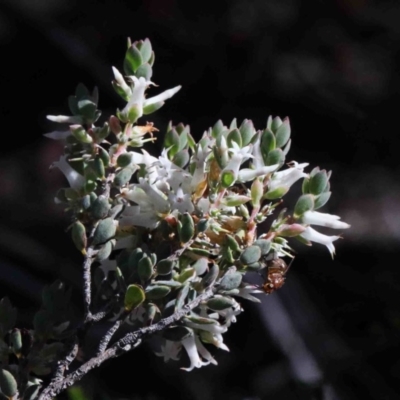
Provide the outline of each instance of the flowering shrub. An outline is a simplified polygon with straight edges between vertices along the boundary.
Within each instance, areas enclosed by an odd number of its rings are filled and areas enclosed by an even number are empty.
[[[53,164],[66,176],[69,186],[58,191],[55,201],[63,206],[72,218],[70,229],[73,242],[83,255],[84,320],[77,324],[68,307],[70,293],[60,281],[44,289],[42,309],[35,315],[33,332],[14,329],[16,313],[6,298],[0,303],[0,326],[3,338],[8,331],[10,347],[2,340],[0,389],[7,398],[50,399],[106,360],[135,348],[141,340],[152,334],[159,335],[161,345],[156,353],[166,361],[179,359],[185,351],[191,363],[184,369],[188,371],[211,363],[217,364],[210,345],[227,351],[222,336],[242,311],[241,298],[258,301],[254,294],[269,294],[283,286],[287,267],[283,259],[293,257],[288,239],[297,239],[309,245],[313,242],[325,245],[333,257],[335,249],[333,244],[340,236],[327,236],[314,229],[312,225],[340,229],[350,227],[336,216],[317,212],[330,198],[330,172],[316,168],[306,173],[307,163],[285,162],[291,143],[289,118],[269,117],[266,128],[257,131],[249,119],[239,125],[234,119],[228,127],[219,121],[196,142],[187,125],[170,123],[164,136],[163,150],[157,158],[140,147],[157,139],[158,129],[143,119],[157,110],[180,90],[180,85],[152,97],[146,97],[146,92],[155,84],[151,81],[154,56],[150,40],[128,43],[122,73],[113,67],[115,91],[126,101],[126,106],[99,126],[98,93],[80,85],[69,99],[70,116],[47,116],[50,120],[67,126],[45,136],[65,142],[65,154]],[[98,345],[98,352],[79,363],[76,359],[83,331],[100,320],[112,321],[111,326]],[[296,182],[302,178],[302,192],[290,216],[282,207],[282,199]],[[249,285],[243,278],[248,271],[259,271],[266,283],[259,286]],[[54,374],[50,382],[45,385],[37,376]],[[118,329],[123,325],[131,332],[118,337]],[[10,350],[17,356],[18,363],[9,363]]]

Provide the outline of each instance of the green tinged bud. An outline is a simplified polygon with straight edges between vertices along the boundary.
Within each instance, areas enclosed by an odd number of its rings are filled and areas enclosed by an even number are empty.
[[[152,303],[148,303],[150,304],[147,304],[145,312],[145,320],[147,323],[147,325],[153,324],[152,323],[157,313],[159,313],[159,311],[158,307],[154,304]]]
[[[240,256],[240,262],[245,265],[253,264],[254,263],[258,261],[261,257],[261,251],[260,247],[254,245],[245,249]]]
[[[8,371],[4,369],[0,369],[0,389],[3,394],[9,399],[13,397],[17,394],[18,390],[17,382],[16,381],[13,375]]]
[[[301,217],[305,212],[313,209],[314,207],[314,198],[311,194],[301,195],[297,202],[294,209],[294,217],[297,218]]]
[[[182,226],[179,230],[179,236],[181,243],[186,243],[190,241],[193,237],[195,232],[194,226],[194,222],[192,217],[189,213],[185,213],[182,215],[181,222]]]
[[[85,226],[79,221],[77,221],[72,225],[71,232],[72,239],[77,249],[84,255],[86,254],[87,240],[86,231]]]
[[[114,237],[116,232],[116,226],[113,219],[111,218],[107,218],[102,220],[101,220],[97,226],[97,227],[93,236],[92,245],[97,245],[105,243]]]
[[[280,187],[273,190],[267,192],[264,196],[265,199],[269,200],[273,200],[278,199],[282,197],[288,192],[290,188],[288,187]]]
[[[153,113],[161,108],[165,103],[164,101],[160,101],[160,102],[153,103],[143,107],[143,115],[148,115]]]
[[[141,287],[137,285],[133,284],[128,286],[125,295],[124,302],[124,306],[126,311],[130,311],[138,307],[144,302],[145,298],[146,298],[145,293]]]
[[[221,177],[221,187],[225,189],[231,186],[235,183],[236,178],[234,172],[231,170],[226,170],[222,172]]]

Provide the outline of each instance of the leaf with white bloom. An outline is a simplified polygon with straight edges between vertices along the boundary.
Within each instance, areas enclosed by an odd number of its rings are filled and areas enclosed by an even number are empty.
[[[339,221],[341,217],[334,215],[312,211],[306,211],[303,215],[302,220],[303,224],[316,225],[337,229],[347,229],[351,226],[343,221]]]

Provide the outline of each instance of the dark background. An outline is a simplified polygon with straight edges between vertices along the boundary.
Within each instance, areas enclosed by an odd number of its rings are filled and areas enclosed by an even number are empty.
[[[168,121],[189,123],[195,137],[221,118],[227,125],[235,117],[252,119],[258,129],[264,128],[268,115],[290,116],[293,142],[289,158],[332,171],[333,197],[323,211],[336,214],[352,226],[336,244],[337,254],[333,262],[326,248],[317,244],[310,248],[295,246],[298,253],[281,291],[263,299],[261,307],[242,301],[246,310],[225,336],[231,353],[217,352],[218,365],[187,373],[174,364],[165,364],[145,347],[110,363],[89,376],[84,387],[94,398],[167,399],[307,399],[400,399],[400,362],[400,274],[398,266],[400,226],[399,213],[400,196],[399,161],[400,130],[398,126],[400,75],[400,5],[399,1],[345,0],[260,0],[200,1],[154,0],[140,1],[0,0],[0,124],[2,139],[0,149],[0,297],[7,295],[20,309],[20,326],[29,326],[33,311],[39,307],[41,287],[59,277],[80,292],[80,258],[65,232],[68,222],[61,208],[53,203],[54,192],[65,183],[59,171],[48,172],[48,166],[59,157],[61,146],[41,135],[55,129],[45,118],[46,114],[68,114],[67,99],[79,81],[100,88],[100,107],[107,116],[123,104],[111,88],[111,66],[121,67],[128,35],[134,40],[150,38],[156,55],[153,81],[161,86],[152,93],[181,84],[184,88],[152,118],[162,134]],[[148,387],[142,383],[147,376],[157,383]]]

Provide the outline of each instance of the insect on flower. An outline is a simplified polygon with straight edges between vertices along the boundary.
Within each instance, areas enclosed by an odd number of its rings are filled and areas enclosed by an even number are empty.
[[[266,261],[266,275],[264,284],[262,286],[263,291],[267,294],[271,294],[276,290],[281,288],[285,282],[287,272],[292,264],[293,260],[287,265],[283,259],[279,258],[273,258],[273,259]]]

